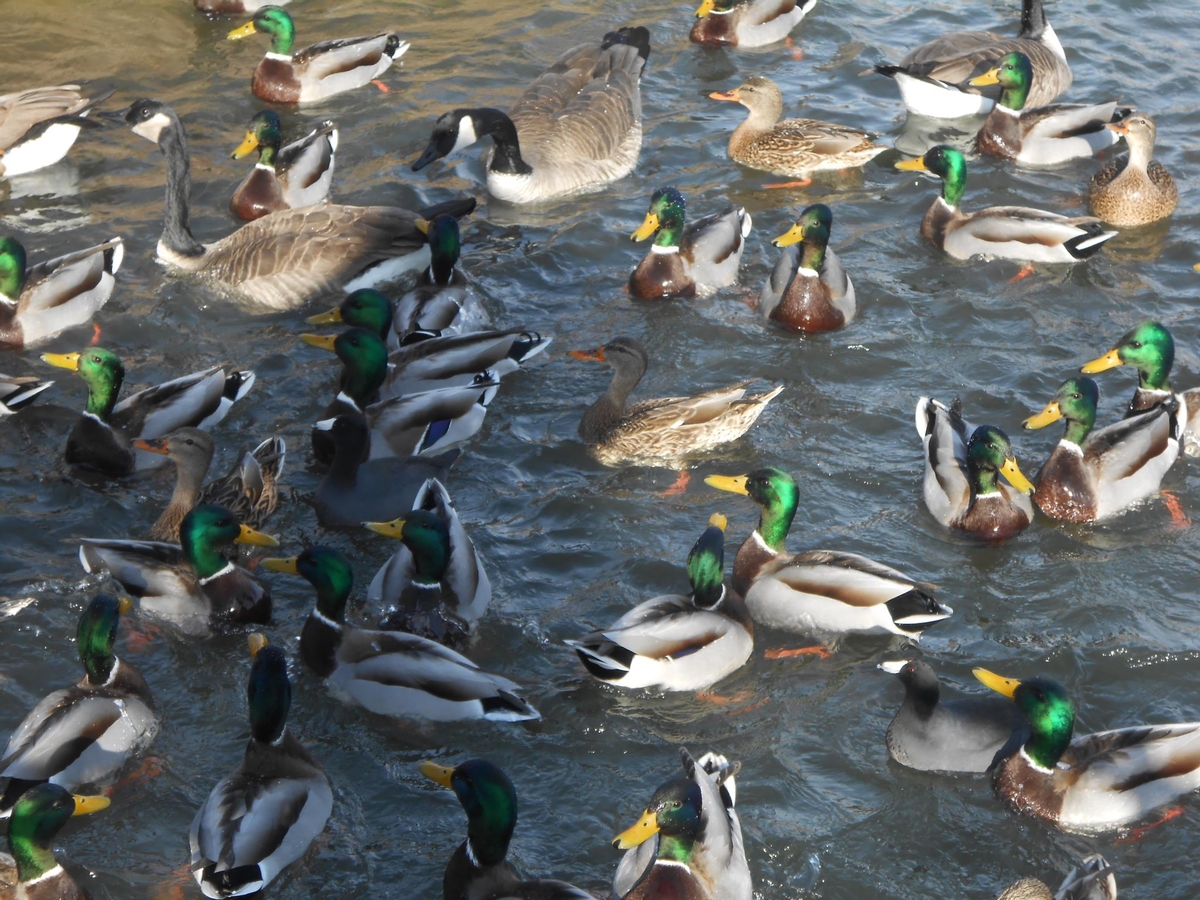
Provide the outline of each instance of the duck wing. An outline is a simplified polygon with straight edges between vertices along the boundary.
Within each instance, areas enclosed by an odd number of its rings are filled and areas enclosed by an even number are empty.
[[[924,495],[926,504],[936,519],[944,524],[954,521],[966,510],[970,502],[970,485],[966,475],[966,443],[974,428],[961,415],[961,403],[957,398],[949,407],[933,398],[920,397],[916,407],[916,428],[923,441],[925,460]]]
[[[0,153],[12,147],[32,129],[39,124],[64,116],[78,115],[92,105],[92,101],[80,96],[80,85],[62,85],[60,86],[33,88],[0,96]]]

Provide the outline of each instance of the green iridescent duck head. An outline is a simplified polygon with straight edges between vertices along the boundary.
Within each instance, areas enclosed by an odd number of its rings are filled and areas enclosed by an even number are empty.
[[[240,159],[257,150],[259,154],[259,164],[274,167],[276,157],[282,142],[282,126],[278,115],[272,110],[262,110],[253,117],[242,143],[232,151],[231,158]]]
[[[54,869],[58,864],[53,853],[53,840],[71,817],[101,811],[110,805],[109,798],[101,796],[76,796],[54,783],[42,783],[28,789],[16,801],[12,809],[8,830],[8,844],[17,866],[19,882],[25,883],[41,877]],[[17,893],[24,896],[23,890]]]
[[[374,522],[364,523],[365,527],[377,533],[402,541],[413,557],[415,570],[413,580],[418,583],[433,584],[440,582],[445,575],[451,554],[450,537],[446,523],[434,513],[428,510],[418,509],[401,518],[386,522]]]
[[[1008,437],[1000,428],[990,425],[978,426],[968,440],[966,450],[968,474],[974,496],[995,493],[999,490],[998,479],[1001,475],[1019,491],[1030,495],[1035,491],[1034,485],[1021,472]]]
[[[905,171],[927,172],[938,176],[942,181],[942,199],[952,207],[958,206],[964,193],[967,181],[967,165],[965,157],[961,151],[946,145],[939,145],[930,149],[921,157],[896,163],[895,168]]]
[[[1099,398],[1099,386],[1091,379],[1084,376],[1066,380],[1058,389],[1054,397],[1040,413],[1025,420],[1024,427],[1030,430],[1042,428],[1062,418],[1067,422],[1064,439],[1081,447],[1094,426]]]
[[[344,621],[346,605],[353,586],[353,571],[348,559],[337,549],[314,544],[297,556],[289,558],[267,558],[262,560],[261,567],[274,572],[299,575],[304,578],[315,588],[317,595],[316,609],[327,619],[339,623]]]
[[[427,760],[419,764],[420,771],[429,779],[442,786],[453,790],[468,817],[467,857],[481,867],[494,866],[503,862],[517,821],[518,812],[516,791],[508,776],[496,765],[483,759],[472,759],[453,767],[443,766]]]
[[[687,562],[687,570],[694,602],[698,607],[712,608],[718,605],[724,597],[724,540],[727,521],[725,515],[715,514],[709,518],[709,525],[691,549]]]
[[[1084,365],[1080,370],[1086,374],[1093,374],[1124,365],[1136,367],[1139,375],[1139,387],[1144,390],[1159,391],[1170,391],[1169,377],[1174,361],[1175,347],[1172,335],[1166,327],[1159,322],[1147,320],[1125,333],[1108,353]]]
[[[613,847],[624,850],[638,846],[655,835],[659,835],[658,858],[684,863],[689,862],[702,825],[701,811],[703,800],[700,787],[693,779],[673,778],[660,786],[654,793],[639,821],[613,839]]]
[[[976,668],[973,673],[981,683],[1014,701],[1028,720],[1031,734],[1024,746],[1025,752],[1033,762],[1045,770],[1052,771],[1071,741],[1075,720],[1075,711],[1072,701],[1063,687],[1053,680],[1039,677],[1023,681],[1003,677],[982,668]]]
[[[195,507],[185,516],[180,526],[180,542],[184,555],[198,577],[202,579],[209,578],[231,565],[221,552],[234,543],[266,547],[278,547],[278,541],[241,523],[229,509],[213,504],[202,504]]]
[[[686,211],[686,202],[680,192],[674,187],[659,188],[652,196],[649,208],[641,225],[631,236],[631,240],[640,241],[655,235],[654,246],[668,248],[677,248],[682,238]]]
[[[306,318],[308,324],[328,324],[343,323],[349,326],[365,328],[386,341],[391,330],[394,314],[394,308],[392,301],[374,289],[366,288],[352,291],[338,307],[323,313]]]
[[[337,335],[325,335],[303,334],[300,339],[308,345],[334,352],[343,363],[340,390],[348,396],[361,408],[369,404],[386,379],[388,372],[388,349],[383,340],[375,333],[365,328],[353,327]]]
[[[440,214],[429,220],[418,220],[417,227],[425,232],[428,245],[430,249],[430,260],[429,279],[434,284],[444,286],[450,284],[461,253],[461,233],[458,221],[452,214]]]
[[[78,372],[88,388],[86,412],[107,423],[118,396],[125,376],[125,369],[122,360],[116,353],[101,347],[90,347],[83,351],[65,354],[44,353],[41,359],[53,366]]]
[[[801,267],[818,273],[823,264],[832,226],[832,210],[824,204],[815,204],[806,208],[787,232],[772,241],[773,245],[779,248],[785,248],[802,242],[800,261]]]
[[[291,687],[287,672],[287,659],[282,650],[268,645],[266,637],[258,633],[249,635],[248,643],[253,662],[247,685],[247,695],[251,733],[254,740],[263,743],[274,743],[280,740],[284,733],[291,700]]]
[[[768,547],[777,552],[784,550],[785,541],[798,507],[798,486],[791,475],[775,467],[763,467],[741,476],[726,476],[714,475],[706,478],[705,483],[715,488],[750,497],[761,508],[758,532]]]
[[[99,594],[90,601],[80,618],[77,630],[77,641],[79,657],[86,671],[89,683],[93,685],[104,685],[110,677],[116,662],[114,648],[121,615],[127,613],[133,604],[128,596],[117,598],[107,594]]]
[[[15,303],[19,298],[25,281],[27,260],[24,248],[16,239],[4,235],[0,240],[0,296]]]
[[[239,40],[252,35],[261,33],[271,37],[271,52],[288,57],[292,54],[295,38],[295,29],[293,19],[283,8],[273,5],[259,7],[251,21],[229,32],[227,36],[227,40]]]
[[[1003,57],[998,66],[973,79],[969,83],[974,86],[1001,85],[1002,90],[998,101],[1000,106],[1017,112],[1024,108],[1033,82],[1033,68],[1029,57],[1019,51],[1010,53]]]

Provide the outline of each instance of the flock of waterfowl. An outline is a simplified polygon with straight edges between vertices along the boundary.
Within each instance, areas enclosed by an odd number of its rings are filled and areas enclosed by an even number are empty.
[[[190,158],[184,122],[168,104],[144,97],[127,105],[120,117],[164,155],[167,193],[157,259],[228,302],[284,312],[337,301],[307,323],[342,326],[339,334],[296,333],[296,339],[336,354],[343,372],[327,403],[313,403],[312,457],[327,469],[312,499],[315,529],[367,529],[399,543],[366,590],[377,628],[347,621],[355,573],[341,551],[317,542],[290,556],[247,561],[237,545],[275,547],[300,541],[264,531],[283,498],[284,440],[267,435],[223,477],[206,482],[224,417],[255,388],[256,372],[217,366],[124,396],[124,359],[102,345],[40,355],[47,364],[78,373],[88,398],[64,445],[67,465],[116,479],[171,461],[177,470],[175,491],[145,538],[81,540],[80,565],[118,588],[97,593],[80,616],[77,636],[84,679],[47,695],[13,731],[0,761],[15,896],[53,900],[84,895],[50,849],[67,818],[107,807],[108,798],[69,792],[111,790],[160,730],[150,685],[113,651],[120,621],[131,610],[191,638],[271,624],[270,572],[307,579],[316,599],[297,642],[302,663],[343,701],[383,716],[518,723],[540,717],[514,678],[482,669],[467,655],[493,596],[485,565],[451,500],[452,465],[479,428],[502,381],[545,350],[551,339],[527,328],[487,329],[459,265],[461,220],[477,207],[470,196],[421,210],[330,203],[340,130],[329,120],[288,144],[276,110],[258,112],[233,157],[259,157],[228,203],[245,224],[216,241],[198,241],[189,224]],[[894,80],[910,113],[937,118],[979,117],[975,151],[1034,167],[1094,155],[1125,139],[1128,152],[1098,169],[1086,191],[1095,218],[1011,206],[963,210],[968,161],[963,149],[941,144],[895,168],[933,173],[942,182],[920,232],[947,256],[1075,264],[1096,255],[1116,231],[1169,217],[1178,201],[1172,177],[1152,159],[1153,119],[1116,103],[1053,104],[1072,84],[1070,67],[1039,0],[1025,0],[1016,38],[983,32],[945,34],[877,72]],[[882,562],[842,550],[787,550],[800,490],[788,471],[766,466],[705,482],[756,503],[761,517],[724,576],[725,517],[714,514],[687,556],[688,593],[655,597],[569,644],[588,673],[613,688],[703,692],[746,664],[759,626],[821,641],[801,651],[825,656],[844,634],[917,637],[954,613],[934,587]],[[1026,429],[1065,421],[1065,434],[1032,481],[1022,473],[1007,434],[994,424],[969,425],[960,403],[919,397],[914,420],[925,458],[924,503],[940,524],[984,541],[1005,541],[1033,524],[1037,507],[1048,518],[1090,523],[1123,513],[1153,494],[1184,451],[1200,446],[1200,389],[1178,392],[1169,383],[1176,348],[1167,327],[1144,321],[1062,385]],[[1154,725],[1075,735],[1075,706],[1060,684],[1035,675],[1018,681],[978,668],[978,680],[1001,696],[940,700],[937,676],[923,660],[882,662],[906,689],[885,741],[899,764],[935,772],[990,772],[1000,800],[1015,811],[1069,831],[1095,832],[1126,827],[1200,784],[1200,723]],[[650,29],[626,25],[561,54],[509,109],[458,108],[439,116],[414,172],[487,137],[486,192],[500,203],[531,204],[597,189],[634,171],[644,139],[640,79],[653,54]],[[247,692],[251,739],[235,772],[215,786],[190,827],[191,872],[206,897],[242,896],[262,890],[321,835],[335,802],[321,763],[286,727],[292,692],[284,651],[253,630]],[[682,766],[652,795],[640,820],[613,840],[625,852],[613,882],[613,897],[751,900],[754,882],[735,805],[737,761],[682,751]],[[659,465],[684,470],[674,490],[685,489],[687,461],[746,434],[784,386],[751,393],[753,379],[699,395],[628,402],[651,362],[641,341],[617,336],[571,357],[611,366],[612,384],[579,420],[579,435],[604,465]],[[253,14],[229,39],[270,38],[250,83],[253,95],[273,105],[311,104],[371,84],[410,49],[391,31],[296,49],[296,25],[286,9],[245,0],[194,0],[203,12]],[[120,238],[49,261],[29,260],[18,237],[0,237],[0,304],[6,348],[32,348],[97,319],[116,287],[126,247]],[[738,206],[691,219],[679,189],[659,188],[632,239],[654,241],[628,281],[638,299],[706,296],[735,284],[753,222]],[[445,868],[445,900],[591,897],[564,881],[522,879],[505,859],[516,820],[516,789],[498,765],[478,758],[420,771],[455,792],[467,815],[467,837]],[[813,173],[860,167],[889,148],[847,124],[781,118],[786,101],[774,81],[760,75],[712,96],[749,110],[728,141],[729,159],[805,186]],[[829,245],[835,210],[814,203],[773,244],[782,251],[756,302],[772,326],[804,334],[837,330],[854,320],[858,301],[849,273]],[[65,84],[0,96],[0,175],[16,176],[60,161],[108,95]],[[735,49],[783,41],[817,0],[703,0],[691,40]],[[1111,868],[1091,857],[1054,894],[1034,879],[1012,885],[1004,899],[1116,897]],[[1099,372],[1122,365],[1137,369],[1140,383],[1123,420],[1096,429]],[[15,414],[51,386],[28,378],[2,378],[4,412]],[[403,280],[408,286],[395,300],[376,289]]]

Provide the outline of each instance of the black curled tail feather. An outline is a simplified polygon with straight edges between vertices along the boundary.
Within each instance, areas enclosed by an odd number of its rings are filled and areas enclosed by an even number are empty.
[[[648,61],[650,53],[650,35],[648,29],[643,26],[625,26],[613,32],[609,32],[604,35],[601,45],[602,50],[617,44],[624,44],[636,47],[639,55],[642,59]]]

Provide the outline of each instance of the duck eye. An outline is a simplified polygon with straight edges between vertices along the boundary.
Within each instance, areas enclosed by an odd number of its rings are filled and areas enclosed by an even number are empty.
[[[195,445],[194,444],[194,440],[189,438],[190,439],[186,439],[185,443],[189,446]]]

